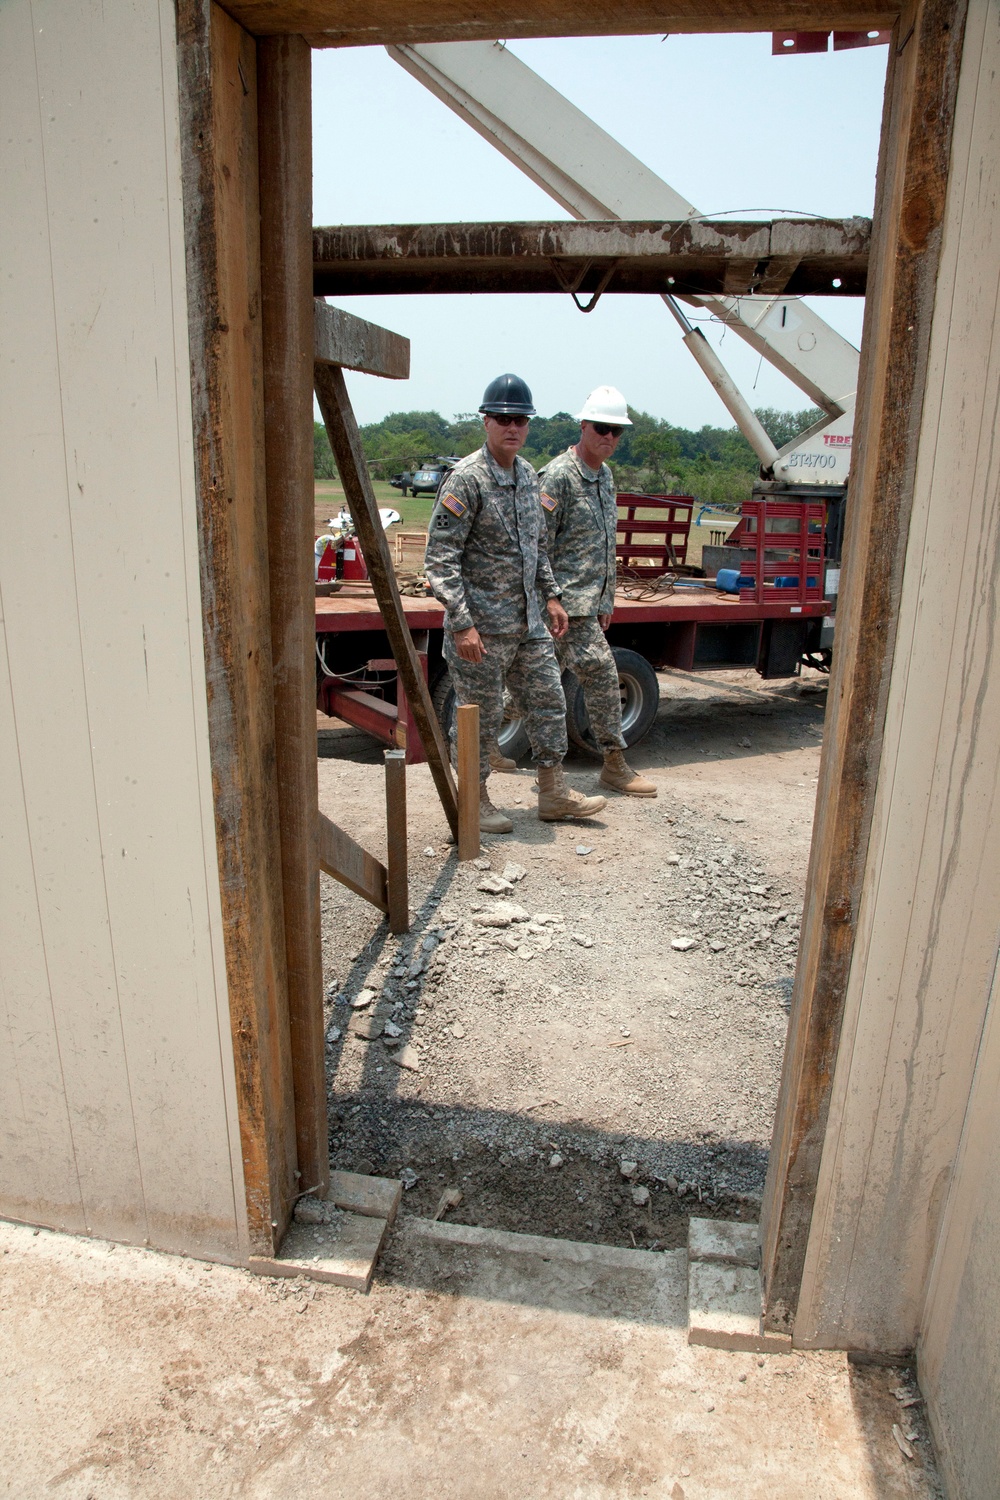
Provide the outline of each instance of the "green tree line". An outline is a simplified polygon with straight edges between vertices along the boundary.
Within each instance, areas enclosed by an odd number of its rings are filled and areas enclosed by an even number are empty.
[[[739,506],[748,497],[759,467],[756,455],[739,429],[704,426],[696,431],[673,425],[666,420],[629,408],[633,426],[624,432],[611,465],[619,490],[643,493],[681,492],[693,495],[700,502]],[[394,413],[359,430],[373,478],[386,479],[419,465],[422,460],[437,456],[462,457],[480,447],[483,441],[482,421],[476,414],[461,414],[449,423],[437,412]],[[577,440],[580,424],[566,412],[532,419],[523,454],[537,469]],[[791,413],[763,407],[755,413],[778,448],[821,418],[817,408]],[[323,425],[315,424],[315,477],[336,478],[335,463]]]

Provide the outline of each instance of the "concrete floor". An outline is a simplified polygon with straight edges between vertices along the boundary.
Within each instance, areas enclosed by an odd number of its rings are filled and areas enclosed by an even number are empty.
[[[402,1218],[368,1296],[314,1283],[267,1281],[232,1269],[0,1223],[0,1493],[14,1500],[51,1496],[64,1500],[229,1500],[404,1497],[408,1500],[613,1499],[636,1496],[689,1500],[859,1500],[937,1494],[923,1439],[913,1462],[903,1458],[892,1437],[891,1422],[906,1420],[891,1393],[899,1372],[853,1368],[838,1353],[764,1357],[688,1347],[685,1339],[686,1265],[683,1250],[629,1259],[630,1252],[604,1250],[617,1264],[553,1243],[503,1237],[476,1245],[440,1242],[421,1220]]]

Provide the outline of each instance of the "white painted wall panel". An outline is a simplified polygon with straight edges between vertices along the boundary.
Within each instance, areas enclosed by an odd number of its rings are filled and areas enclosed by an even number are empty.
[[[1000,1121],[1000,1009],[995,983],[962,1145],[935,1265],[918,1350],[918,1370],[950,1496],[971,1500],[995,1500],[1000,1472],[1000,1262],[1000,1153],[997,1149]]]
[[[996,962],[1000,919],[1000,667],[997,632],[1000,597],[1000,336],[1000,12],[986,0],[972,0],[960,82],[942,256],[880,782],[824,1155],[796,1330],[796,1341],[884,1351],[911,1348],[917,1339],[930,1265],[965,1113]]]
[[[0,220],[0,338],[4,352],[0,437],[2,528],[0,582],[20,797],[7,781],[3,822],[14,876],[37,891],[36,926],[0,955],[5,1003],[17,1016],[47,975],[50,1046],[61,1060],[67,1120],[84,1221],[89,1231],[198,1253],[238,1255],[243,1218],[232,1060],[227,1016],[205,702],[188,366],[173,5],[113,0],[66,7],[53,0],[12,0],[0,8],[2,202],[18,209]],[[12,1040],[11,1055],[20,1072],[49,1072]],[[0,1167],[0,1208],[15,1209]],[[21,1138],[5,1143],[3,1157],[26,1150]],[[41,1202],[32,1218],[57,1221]],[[30,1127],[2,1121],[16,1135]]]

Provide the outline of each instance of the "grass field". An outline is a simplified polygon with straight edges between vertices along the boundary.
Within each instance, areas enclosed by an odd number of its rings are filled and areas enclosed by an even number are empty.
[[[372,482],[377,504],[381,507],[390,507],[400,512],[404,528],[427,528],[434,501],[433,495],[409,496],[404,499],[399,491],[391,487],[387,481],[376,480]],[[316,480],[315,485],[315,495],[317,536],[326,528],[325,523],[328,517],[336,516],[344,503],[344,491],[336,481]]]

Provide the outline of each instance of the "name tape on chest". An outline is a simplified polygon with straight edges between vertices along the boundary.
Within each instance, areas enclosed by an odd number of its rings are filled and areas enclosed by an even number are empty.
[[[543,490],[540,497],[542,506],[546,511],[551,512],[557,508],[558,500]]]
[[[443,496],[441,503],[443,507],[459,518],[463,517],[468,505],[453,493],[448,493]]]

